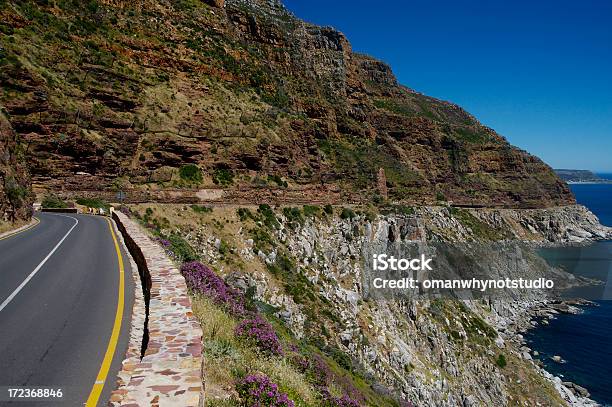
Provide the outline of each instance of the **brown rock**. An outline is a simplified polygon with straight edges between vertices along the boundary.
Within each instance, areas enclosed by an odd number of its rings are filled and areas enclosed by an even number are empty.
[[[205,0],[205,4],[206,3],[214,7],[220,8],[224,8],[225,6],[225,0]]]
[[[385,174],[385,170],[381,167],[378,172],[377,182],[378,190],[379,193],[384,200],[388,199],[388,191],[386,178]]]
[[[135,13],[145,12],[152,27],[139,26],[145,19],[136,18],[111,51],[101,48],[101,57],[83,61],[55,53],[66,44],[47,44],[48,55],[23,55],[17,46],[8,45],[6,52],[15,54],[0,71],[1,103],[10,115],[10,126],[27,144],[29,168],[35,184],[73,195],[114,198],[117,181],[129,186],[128,202],[158,201],[180,203],[206,201],[190,188],[215,189],[215,202],[358,202],[370,200],[377,193],[391,200],[420,205],[437,203],[436,191],[443,191],[445,200],[455,205],[498,207],[545,207],[575,203],[570,190],[543,161],[511,146],[504,138],[484,126],[457,105],[425,96],[400,85],[388,64],[354,52],[346,36],[330,27],[320,27],[297,20],[278,0],[254,0],[226,3],[221,0],[206,0],[212,6],[225,8],[223,13],[200,12],[194,21],[192,8],[175,7],[173,2],[105,0],[109,13],[125,19],[118,9],[133,8]],[[173,179],[169,170],[190,163],[202,167],[207,185],[184,185],[182,191],[151,183],[167,183]],[[54,27],[33,27],[23,40],[45,45],[46,38],[37,34]],[[219,171],[233,174],[232,183],[210,185]],[[56,78],[76,81],[55,86],[39,73],[43,71],[53,72]],[[142,66],[147,68],[138,74],[129,73],[125,66]],[[65,22],[82,18],[79,14],[66,11]],[[49,61],[59,60],[67,71],[59,72]],[[144,39],[135,34],[145,29],[152,37]],[[275,184],[268,176],[288,182],[287,186]],[[32,7],[53,11],[41,1]]]
[[[30,180],[28,172],[25,165],[25,161],[20,152],[20,142],[18,137],[13,130],[9,122],[1,111],[0,113],[0,221],[11,221],[29,219],[32,213],[32,206],[33,196],[31,192]]]

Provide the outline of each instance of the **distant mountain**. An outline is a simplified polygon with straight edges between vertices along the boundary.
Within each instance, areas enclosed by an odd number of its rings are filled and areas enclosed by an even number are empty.
[[[587,170],[560,169],[554,169],[555,173],[562,179],[567,182],[576,183],[612,183],[612,181],[600,177],[596,174],[591,171]]]

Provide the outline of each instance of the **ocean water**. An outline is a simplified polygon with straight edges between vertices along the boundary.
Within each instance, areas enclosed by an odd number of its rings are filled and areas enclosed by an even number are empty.
[[[587,388],[591,394],[591,398],[605,406],[612,406],[612,300],[600,300],[597,307],[586,307],[581,315],[560,315],[547,326],[543,325],[527,333],[526,338],[529,347],[540,352],[540,357],[549,372],[560,377],[565,381],[571,381]],[[612,226],[612,184],[573,184],[571,188],[578,202],[586,206],[599,217],[602,224]],[[550,360],[553,355],[560,355],[567,363],[560,364]],[[612,174],[598,174],[605,178],[612,179]],[[564,257],[560,252],[559,257]]]

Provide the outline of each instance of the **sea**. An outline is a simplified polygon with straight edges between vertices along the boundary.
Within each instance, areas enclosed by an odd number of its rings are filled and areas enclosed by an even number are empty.
[[[591,394],[590,398],[605,406],[612,406],[612,300],[604,300],[605,296],[600,296],[596,301],[597,307],[583,307],[584,313],[577,315],[560,315],[546,325],[542,324],[528,332],[525,337],[529,347],[540,353],[540,358],[549,372],[559,377],[564,381],[570,381],[585,387]],[[599,217],[601,223],[612,227],[612,184],[574,184],[570,186],[580,204],[584,205]],[[612,268],[610,260],[612,257],[611,244],[607,244],[607,255],[602,261],[602,256],[598,255],[599,266],[604,261],[607,269]],[[556,254],[557,260],[573,256],[569,255],[566,247]],[[586,262],[581,262],[581,266],[588,275],[589,268],[595,269]],[[558,363],[550,359],[556,355],[561,356],[565,363]],[[612,180],[612,174],[597,174],[601,177]],[[598,248],[601,255],[601,244]]]

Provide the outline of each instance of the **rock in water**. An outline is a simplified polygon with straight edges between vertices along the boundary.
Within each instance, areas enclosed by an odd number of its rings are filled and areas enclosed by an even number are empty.
[[[557,363],[564,363],[565,361],[558,355],[553,355],[555,356],[551,357],[552,360]]]

